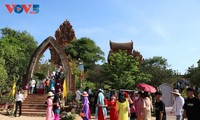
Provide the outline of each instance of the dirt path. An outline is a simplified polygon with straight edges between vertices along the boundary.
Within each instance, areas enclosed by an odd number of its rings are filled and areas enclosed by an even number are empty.
[[[46,117],[34,117],[24,116],[16,117],[12,116],[8,116],[1,114],[0,115],[0,120],[46,120]],[[82,120],[82,117],[81,119],[78,115],[76,118],[76,120]]]
[[[9,116],[1,115],[0,113],[0,120],[44,120],[47,118],[43,117],[33,117],[23,116],[19,117]],[[167,120],[175,120],[175,117],[173,116],[169,116],[168,115]],[[83,120],[79,117],[77,117],[76,120]],[[91,120],[95,120],[93,116]],[[155,118],[152,118],[152,120],[155,120]]]
[[[47,118],[43,117],[32,117],[22,116],[18,117],[10,116],[1,115],[0,113],[0,120],[44,120]]]
[[[0,114],[0,120],[43,120],[47,119],[44,117],[33,117],[23,116],[17,117],[11,116],[7,116]],[[171,114],[169,114],[169,112],[171,109],[171,107],[167,108],[166,107],[167,115],[167,120],[175,120],[175,115]],[[77,117],[76,120],[83,120],[79,117]],[[91,120],[94,120],[94,116],[93,115]],[[152,117],[152,120],[155,120],[155,117]]]

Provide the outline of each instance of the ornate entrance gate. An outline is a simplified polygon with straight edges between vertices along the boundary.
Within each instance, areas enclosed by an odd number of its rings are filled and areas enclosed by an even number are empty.
[[[75,76],[72,75],[67,54],[64,52],[64,48],[66,44],[70,44],[72,40],[76,39],[75,38],[75,34],[70,23],[66,20],[63,24],[61,24],[58,30],[57,29],[55,35],[56,39],[55,39],[52,37],[51,36],[44,40],[38,47],[34,52],[30,60],[29,65],[27,69],[26,73],[23,78],[23,86],[25,86],[31,79],[33,77],[36,64],[45,51],[49,48],[51,53],[51,62],[56,65],[61,65],[63,66],[63,70],[65,77],[65,78],[67,85],[67,91],[75,92]]]

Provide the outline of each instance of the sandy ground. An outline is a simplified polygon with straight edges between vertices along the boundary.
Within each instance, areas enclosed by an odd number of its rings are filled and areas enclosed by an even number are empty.
[[[18,117],[10,116],[1,115],[0,113],[0,120],[45,120],[45,117],[32,117],[22,116]]]
[[[47,119],[44,117],[29,117],[25,116],[15,117],[11,116],[13,117],[9,116],[2,115],[0,113],[0,120],[43,120]],[[175,120],[175,116],[167,116],[167,120]],[[76,120],[82,120],[82,119],[77,117]],[[155,118],[152,118],[152,120],[155,120]],[[93,118],[92,120],[94,120]]]
[[[7,115],[0,114],[0,120],[46,120],[46,117],[35,117],[23,116],[23,115],[19,117],[9,116],[5,116]],[[76,120],[82,120],[82,117],[81,119],[78,115],[76,118]]]
[[[33,117],[23,116],[17,117],[11,116],[7,116],[0,114],[0,120],[46,120],[46,117]],[[77,117],[76,120],[83,120],[79,117]]]
[[[0,120],[43,120],[47,119],[44,117],[33,117],[23,116],[17,117],[11,116],[7,116],[0,114]],[[171,107],[167,108],[166,107],[167,115],[167,120],[175,120],[175,115],[169,113],[169,112],[171,109]],[[76,120],[83,120],[79,117],[77,117]],[[94,116],[93,115],[91,120],[94,120]],[[152,116],[152,120],[155,120],[154,116],[153,118]]]
[[[0,120],[44,120],[47,118],[43,117],[31,117],[23,116],[17,117],[13,117],[2,115],[0,113]],[[175,117],[173,116],[169,116],[168,115],[167,120],[175,120]],[[77,117],[76,120],[82,120],[82,119]],[[155,120],[155,118],[152,118],[152,120]],[[95,120],[93,119],[95,118],[91,119],[91,120]]]

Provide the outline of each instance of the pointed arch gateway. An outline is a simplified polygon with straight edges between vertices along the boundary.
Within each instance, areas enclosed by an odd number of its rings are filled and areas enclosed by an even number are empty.
[[[63,49],[56,43],[55,39],[51,36],[47,38],[38,46],[38,47],[34,52],[31,58],[28,66],[26,75],[24,79],[23,80],[23,84],[24,86],[30,81],[33,76],[35,69],[35,67],[40,58],[43,54],[49,47],[53,47],[58,54],[59,57],[63,66],[63,71],[64,73],[67,86],[67,91],[69,90],[73,92],[75,91],[75,80],[71,74],[71,71],[69,63],[68,58]]]

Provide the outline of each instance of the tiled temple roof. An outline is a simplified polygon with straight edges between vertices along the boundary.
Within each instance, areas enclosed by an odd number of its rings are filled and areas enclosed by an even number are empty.
[[[110,41],[110,52],[117,52],[119,50],[126,50],[130,55],[132,53],[133,49],[133,42],[131,41],[132,42],[122,43],[118,43]]]

